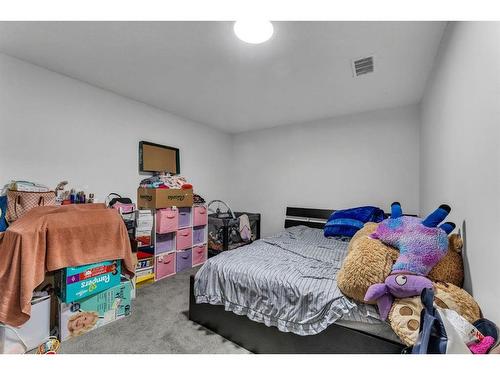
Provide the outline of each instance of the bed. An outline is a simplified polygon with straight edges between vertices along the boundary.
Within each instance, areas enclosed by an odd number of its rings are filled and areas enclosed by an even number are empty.
[[[257,241],[252,244],[210,259],[190,281],[190,296],[189,319],[209,329],[254,353],[401,353],[404,347],[387,323],[379,320],[374,306],[357,303],[342,295],[336,286],[336,275],[346,253],[348,241],[324,238],[322,230],[324,223],[333,211],[288,207],[285,223],[286,230],[280,234]]]

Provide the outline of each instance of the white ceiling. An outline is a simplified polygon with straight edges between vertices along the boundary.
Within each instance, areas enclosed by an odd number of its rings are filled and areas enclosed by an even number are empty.
[[[240,41],[234,35],[231,22],[0,22],[0,51],[52,70],[160,108],[183,117],[204,123],[232,133],[347,114],[416,103],[421,99],[446,22],[274,22],[275,31],[271,40],[261,45],[251,45]],[[352,78],[351,59],[375,54],[375,74]]]

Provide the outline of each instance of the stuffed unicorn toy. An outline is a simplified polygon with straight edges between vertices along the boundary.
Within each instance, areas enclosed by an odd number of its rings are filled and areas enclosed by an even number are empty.
[[[431,270],[445,255],[448,249],[448,235],[455,229],[455,224],[447,222],[438,227],[438,225],[449,213],[451,209],[448,205],[442,205],[436,210],[424,219],[408,216],[403,216],[401,206],[397,201],[391,205],[391,216],[379,224],[375,232],[371,234],[371,238],[377,239],[390,246],[399,249],[400,254],[392,268],[391,274],[385,279],[384,283],[375,284],[369,287],[365,296],[365,301],[376,301],[379,309],[379,314],[384,321],[387,317],[394,299],[410,297],[418,295],[426,288],[433,288],[432,282],[426,277]]]

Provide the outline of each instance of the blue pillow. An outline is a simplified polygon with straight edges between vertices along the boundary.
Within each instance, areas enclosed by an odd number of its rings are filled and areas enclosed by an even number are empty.
[[[7,228],[7,223],[5,217],[6,217],[7,205],[7,196],[0,196],[0,232],[2,232],[6,230]]]
[[[342,236],[346,236],[351,237],[368,222],[379,222],[384,220],[384,212],[380,208],[372,206],[363,206],[349,209],[335,211],[330,217],[324,227],[324,233],[325,237]]]

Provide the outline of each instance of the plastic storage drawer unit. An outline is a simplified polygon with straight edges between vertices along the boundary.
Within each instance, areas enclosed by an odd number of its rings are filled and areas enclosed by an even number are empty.
[[[175,264],[176,262],[176,253],[171,253],[169,254],[161,255],[156,257],[156,279],[158,280],[171,275],[175,274],[176,270]]]
[[[176,231],[178,227],[178,210],[173,208],[162,209],[157,211],[156,216],[156,232],[162,234]]]
[[[192,244],[192,229],[190,228],[186,228],[182,229],[178,229],[176,236],[176,241],[177,245],[176,246],[177,250],[183,250],[189,248],[191,248]]]
[[[198,246],[194,246],[192,252],[193,265],[197,265],[205,262],[207,258],[207,249],[206,245],[200,245]]]
[[[190,248],[189,250],[179,251],[176,254],[176,261],[177,259],[176,270],[178,272],[180,272],[186,269],[188,269],[192,267],[192,253]]]
[[[204,206],[195,206],[194,209],[193,226],[200,226],[207,225],[208,221],[208,215],[207,208]]]

